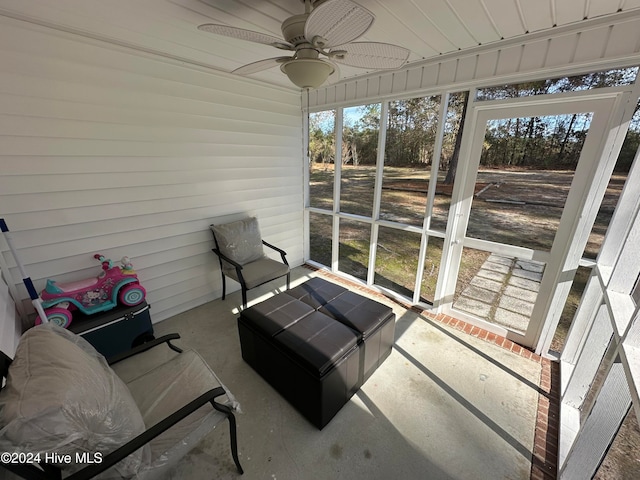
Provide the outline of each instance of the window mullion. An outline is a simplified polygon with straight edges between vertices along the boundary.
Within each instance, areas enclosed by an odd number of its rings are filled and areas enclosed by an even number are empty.
[[[436,189],[444,135],[444,127],[446,123],[446,116],[450,95],[449,92],[441,98],[438,116],[438,123],[435,142],[432,157],[432,162],[427,195],[427,202],[425,210],[425,215],[423,223],[423,230],[419,254],[415,285],[413,296],[413,303],[416,304],[420,302],[421,292],[421,288],[429,240],[429,235],[425,232],[430,229]]]
[[[332,224],[332,240],[331,263],[331,272],[338,272],[339,246],[339,217],[337,214],[340,210],[341,174],[342,158],[343,116],[343,109],[339,107],[336,111],[336,116],[334,126],[335,143],[334,162],[333,209]]]
[[[377,245],[379,226],[377,222],[379,220],[384,166],[388,112],[389,103],[385,101],[381,105],[380,120],[376,164],[376,174],[374,186],[374,192],[371,230],[369,256],[369,264],[367,274],[367,285],[373,285],[375,276],[375,268]]]

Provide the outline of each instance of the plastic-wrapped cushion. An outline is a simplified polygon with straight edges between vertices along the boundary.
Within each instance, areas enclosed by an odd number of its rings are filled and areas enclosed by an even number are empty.
[[[69,331],[48,323],[33,328],[23,335],[10,368],[6,385],[0,393],[0,450],[30,452],[52,452],[64,454],[89,453],[100,452],[106,455],[144,431],[145,425],[141,414],[126,386],[107,364],[105,359],[85,340]],[[148,460],[149,450],[146,446],[102,474],[97,478],[127,478],[135,475]],[[84,465],[60,465],[71,473]]]
[[[117,374],[125,381],[141,412],[147,429],[209,390],[221,386],[226,390],[227,394],[216,398],[216,402],[224,404],[239,412],[239,404],[233,396],[224,386],[205,361],[194,350],[186,350],[178,354],[164,346],[158,346],[150,350],[118,363],[113,366]],[[227,418],[207,403],[150,442],[151,452],[150,465],[135,478],[157,478],[176,463],[182,456],[192,448],[213,428]]]
[[[265,256],[263,251],[262,240],[257,219],[253,217],[225,224],[213,225],[211,227],[215,235],[221,253],[239,264],[244,265],[259,259]],[[235,268],[223,262],[223,268],[225,272],[230,271],[235,271]]]

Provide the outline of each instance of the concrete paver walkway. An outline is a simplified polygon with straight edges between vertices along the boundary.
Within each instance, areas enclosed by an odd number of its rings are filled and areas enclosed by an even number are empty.
[[[514,258],[496,254],[491,254],[470,283],[453,303],[454,308],[471,314],[488,321],[522,333],[526,331],[538,292],[545,264],[539,262]]]

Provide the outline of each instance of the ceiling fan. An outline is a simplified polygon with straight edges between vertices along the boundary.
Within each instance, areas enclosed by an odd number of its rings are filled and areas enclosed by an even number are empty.
[[[339,76],[338,64],[368,69],[395,69],[401,67],[408,60],[409,50],[393,44],[373,42],[352,42],[364,34],[371,26],[375,17],[370,11],[350,0],[302,0],[305,5],[305,13],[285,19],[281,27],[284,40],[268,34],[217,24],[205,24],[198,26],[199,30],[257,43],[274,46],[279,49],[292,51],[294,55],[270,58],[245,65],[231,72],[240,75],[250,75],[280,65],[280,69],[296,85],[301,88],[318,88],[330,78],[338,80]]]

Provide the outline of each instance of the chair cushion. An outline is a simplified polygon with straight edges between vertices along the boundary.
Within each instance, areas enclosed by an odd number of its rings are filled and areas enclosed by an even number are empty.
[[[287,265],[267,257],[265,257],[244,265],[242,270],[242,274],[246,284],[247,289],[250,289],[267,282],[285,275],[289,272],[289,266]],[[237,281],[239,281],[235,270],[226,273],[232,278]]]
[[[239,404],[197,352],[190,349],[178,354],[161,345],[141,354],[114,365],[114,368],[121,376],[132,379],[126,384],[141,411],[145,424],[149,428],[209,390],[222,386],[228,394],[217,398],[216,402],[228,405],[232,409],[239,410]],[[207,403],[150,442],[151,450],[151,470],[174,457],[173,449],[180,448],[183,443],[197,441],[219,422],[227,418]],[[135,370],[139,362],[156,364],[155,368],[145,370],[144,375],[133,375],[126,370]],[[170,352],[167,362],[156,362],[158,352],[162,354]],[[137,357],[151,357],[151,363]]]
[[[54,452],[60,454],[68,454],[101,452],[105,455],[144,431],[145,425],[141,414],[126,386],[107,364],[105,359],[85,340],[69,331],[49,323],[33,327],[22,336],[8,374],[6,386],[0,392],[0,450],[31,452]],[[126,479],[137,473],[142,463],[148,461],[148,448],[135,453],[116,465],[104,474],[116,473]],[[70,472],[79,467],[60,465]]]
[[[262,240],[257,219],[253,217],[225,224],[215,225],[210,225],[214,234],[219,248],[222,254],[241,265],[260,259],[264,256]]]

